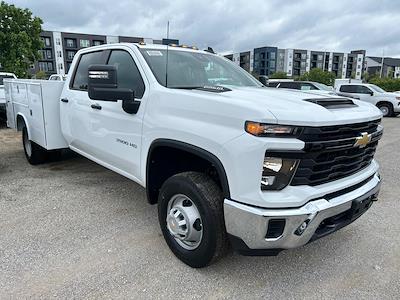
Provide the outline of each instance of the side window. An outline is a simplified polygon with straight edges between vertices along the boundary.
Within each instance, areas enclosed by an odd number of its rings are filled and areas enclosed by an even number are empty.
[[[126,88],[134,90],[135,94],[135,98],[142,98],[145,90],[145,86],[139,71],[133,59],[129,53],[125,51],[121,50],[112,50],[108,63],[108,65],[113,65],[117,67],[117,72],[118,88]]]
[[[279,83],[280,82],[271,82],[266,85],[269,87],[277,87]]]
[[[357,93],[362,94],[371,94],[372,91],[368,88],[364,86],[357,86]]]
[[[295,89],[299,89],[299,87],[296,83],[292,82],[281,82],[280,86],[278,87],[281,88]]]
[[[105,62],[104,51],[99,51],[95,52],[88,53],[81,55],[78,66],[76,70],[73,82],[72,88],[75,89],[82,90],[86,91],[88,88],[88,68],[90,65],[97,64],[104,64]]]
[[[301,90],[316,90],[316,88],[312,85],[308,83],[302,83],[300,87]]]
[[[356,93],[356,89],[354,88],[357,86],[351,85],[341,85],[340,88],[340,92],[355,93]]]

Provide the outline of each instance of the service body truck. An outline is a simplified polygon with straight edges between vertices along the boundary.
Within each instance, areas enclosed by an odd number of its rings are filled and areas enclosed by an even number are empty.
[[[12,80],[6,82],[8,125],[21,131],[25,155],[31,164],[44,163],[48,153],[68,148],[132,180],[146,188],[149,203],[158,205],[159,222],[166,242],[176,256],[191,267],[203,267],[221,257],[230,246],[245,255],[277,255],[280,251],[301,246],[346,226],[365,212],[377,198],[381,182],[374,154],[383,129],[380,123],[382,115],[379,109],[367,103],[337,96],[312,95],[297,91],[268,88],[262,85],[246,72],[226,59],[215,54],[185,47],[137,44],[113,44],[82,49],[75,56],[65,83],[48,81]]]
[[[5,113],[6,107],[6,102],[4,88],[4,79],[8,79],[12,78],[15,79],[17,78],[15,74],[12,73],[0,72],[0,114],[1,114]]]

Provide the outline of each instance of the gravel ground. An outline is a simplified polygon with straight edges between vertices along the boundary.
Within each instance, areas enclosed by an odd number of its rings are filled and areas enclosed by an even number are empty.
[[[36,167],[30,166],[25,159],[19,133],[4,128],[0,129],[0,299],[43,298],[234,298],[246,299],[267,298],[301,298],[400,299],[400,230],[399,213],[400,175],[399,158],[400,136],[399,131],[400,119],[384,119],[385,133],[377,154],[378,160],[381,164],[384,183],[379,202],[375,203],[367,213],[354,223],[332,235],[295,250],[285,251],[276,257],[244,257],[233,253],[210,267],[198,270],[189,268],[174,257],[165,244],[158,224],[156,206],[151,206],[146,202],[144,189],[129,180],[77,155],[66,155],[63,160]]]

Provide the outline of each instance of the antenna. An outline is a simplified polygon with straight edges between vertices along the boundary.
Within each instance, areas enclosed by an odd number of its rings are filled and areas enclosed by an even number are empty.
[[[167,41],[166,58],[166,69],[165,80],[166,84],[165,84],[168,89],[168,66],[169,50],[168,52],[169,48],[169,23],[170,23],[168,19],[167,26]]]

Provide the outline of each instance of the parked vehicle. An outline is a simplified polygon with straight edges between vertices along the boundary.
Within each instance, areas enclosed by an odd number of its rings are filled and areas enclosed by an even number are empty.
[[[319,94],[336,95],[333,88],[324,84],[316,82],[306,81],[272,81],[274,82],[269,82],[267,86],[269,87],[282,88],[299,90],[304,91],[310,93]]]
[[[347,78],[345,79],[335,79],[334,84],[334,88],[336,91],[338,87],[343,84],[348,84],[352,83],[361,84],[363,83],[361,79],[357,79]]]
[[[6,106],[6,102],[4,90],[4,84],[3,80],[8,78],[9,79],[15,79],[17,78],[15,74],[11,73],[0,72],[0,114],[1,114],[5,113]]]
[[[58,74],[52,74],[49,78],[49,80],[60,81],[65,81],[67,76],[66,75]]]
[[[27,160],[34,165],[45,162],[50,151],[68,148],[130,179],[146,188],[149,203],[158,205],[159,222],[166,242],[174,254],[191,267],[203,267],[223,256],[230,244],[238,252],[248,255],[277,255],[280,251],[301,246],[331,233],[351,223],[369,209],[373,201],[377,200],[381,182],[378,165],[373,157],[383,129],[380,123],[382,114],[377,108],[367,103],[340,97],[312,96],[280,89],[266,88],[240,67],[215,54],[187,48],[158,45],[140,44],[109,44],[79,50],[73,60],[66,82],[18,80],[6,83],[8,125],[21,131],[24,150]]]
[[[337,87],[337,93],[342,96],[354,98],[363,101],[368,102],[378,107],[382,111],[383,116],[388,117],[392,117],[396,116],[400,114],[400,97],[398,94],[392,93],[387,92],[381,88],[373,84],[362,84],[360,83],[356,84],[342,84]]]

